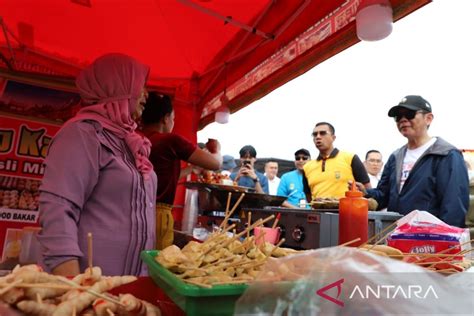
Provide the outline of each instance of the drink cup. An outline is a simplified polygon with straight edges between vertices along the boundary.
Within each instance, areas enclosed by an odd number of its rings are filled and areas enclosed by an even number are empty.
[[[264,241],[268,242],[274,245],[279,241],[280,233],[280,228],[259,227],[255,227],[254,230],[254,235],[256,242],[257,245],[263,244],[263,240]],[[259,238],[263,233],[264,235],[265,236]]]

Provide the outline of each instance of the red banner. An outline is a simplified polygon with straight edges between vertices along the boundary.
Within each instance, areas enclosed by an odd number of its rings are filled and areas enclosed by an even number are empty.
[[[23,117],[15,117],[0,113],[0,175],[24,178],[37,179],[41,179],[44,172],[44,168],[42,163],[47,153],[48,147],[51,140],[60,127],[60,125],[30,119]]]
[[[24,259],[34,252],[30,249],[33,243],[28,238],[32,233],[30,228],[24,229],[28,226],[38,226],[38,205],[40,181],[44,172],[43,160],[46,156],[52,138],[61,126],[51,122],[0,113],[0,270],[10,270],[21,261],[21,253]]]

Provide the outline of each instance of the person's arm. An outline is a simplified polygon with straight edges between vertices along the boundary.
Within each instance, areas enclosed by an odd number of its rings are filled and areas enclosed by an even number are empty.
[[[303,185],[304,191],[306,198],[307,201],[310,202],[312,201],[312,196],[311,189],[310,189],[308,181],[305,175],[304,170],[303,173]]]
[[[82,123],[73,123],[74,125],[68,126],[57,134],[50,146],[48,155],[45,160],[45,171],[40,189],[39,206],[39,216],[42,229],[38,236],[38,240],[44,250],[42,254],[44,263],[49,270],[53,270],[57,268],[65,273],[74,273],[75,269],[70,270],[70,264],[60,267],[66,261],[76,261],[84,255],[79,246],[78,237],[78,226],[80,222],[81,212],[83,206],[96,185],[99,175],[99,163],[97,159],[100,148],[96,130],[92,124]]]
[[[282,204],[283,207],[296,209],[297,207],[292,204],[287,201],[289,200],[285,200]]]
[[[196,149],[187,160],[190,163],[197,166],[210,170],[219,170],[222,164],[222,157],[219,152],[215,153],[214,154],[199,148],[196,148]]]
[[[468,173],[461,153],[456,150],[452,150],[438,165],[436,177],[436,193],[439,198],[440,196],[440,213],[439,218],[449,225],[460,227],[465,227],[465,219],[468,207],[469,207],[469,184]]]
[[[357,155],[354,155],[351,164],[352,171],[355,181],[361,183],[366,187],[364,188],[371,188],[370,182],[370,178],[369,178],[365,167],[360,159]]]

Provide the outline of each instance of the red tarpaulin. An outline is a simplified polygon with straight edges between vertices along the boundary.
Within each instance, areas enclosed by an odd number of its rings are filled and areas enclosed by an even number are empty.
[[[6,79],[42,86],[75,91],[73,79],[81,69],[100,55],[111,52],[120,52],[134,57],[151,67],[148,87],[174,97],[176,123],[174,131],[195,142],[197,131],[213,121],[215,109],[221,105],[220,97],[226,90],[231,114],[235,112],[334,55],[358,42],[355,30],[355,16],[360,0],[167,0],[0,0],[0,96]],[[395,21],[430,2],[432,0],[391,0]],[[63,107],[54,118],[69,119]],[[177,199],[183,200],[181,187]],[[49,109],[48,115],[54,115],[54,109]]]
[[[180,127],[184,119],[178,119],[177,128],[189,137],[193,137],[198,129],[213,121],[213,111],[220,105],[219,98],[225,87],[230,100],[231,113],[236,111],[335,54],[357,42],[354,19],[359,0],[241,0],[235,1],[197,0],[139,0],[135,1],[115,0],[0,0],[0,16],[3,32],[0,32],[0,77],[14,78],[25,77],[25,72],[49,75],[66,80],[49,80],[49,84],[54,84],[59,87],[74,89],[71,79],[80,69],[102,54],[109,52],[121,52],[132,56],[151,66],[149,85],[163,92],[173,95],[178,108],[185,108],[186,127]],[[425,4],[430,0],[392,0],[395,21]],[[49,78],[29,78],[35,82],[47,82]]]

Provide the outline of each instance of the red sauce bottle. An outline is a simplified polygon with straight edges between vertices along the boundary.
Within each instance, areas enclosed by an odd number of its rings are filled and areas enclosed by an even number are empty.
[[[355,189],[355,182],[353,182],[351,190],[345,192],[345,197],[339,199],[339,239],[338,243],[341,244],[351,241],[357,238],[360,238],[360,240],[349,245],[356,247],[364,243],[368,240],[368,200],[363,197],[363,193]]]

